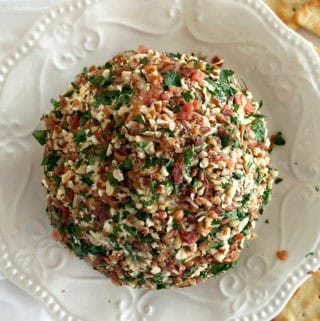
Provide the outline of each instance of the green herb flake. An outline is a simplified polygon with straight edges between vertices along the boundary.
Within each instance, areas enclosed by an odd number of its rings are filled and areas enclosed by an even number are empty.
[[[269,224],[269,220],[267,218],[264,222],[265,224]]]
[[[164,80],[164,84],[166,87],[167,88],[170,86],[181,86],[181,76],[178,72],[178,71],[174,69],[170,69],[166,75],[165,74]]]
[[[106,78],[102,76],[93,76],[89,78],[89,80],[91,83],[93,85],[98,88],[100,88],[108,86],[112,84],[113,82],[114,76],[110,75],[110,76]]]
[[[49,131],[47,130],[36,130],[34,131],[33,131],[32,135],[41,145],[45,145],[46,144],[47,138]]]
[[[143,115],[134,115],[133,118],[134,120],[140,123],[145,123],[145,119]]]
[[[77,131],[74,134],[73,139],[75,143],[80,144],[81,142],[85,142],[86,140],[86,131],[83,129],[81,129]]]
[[[238,261],[230,263],[225,263],[213,264],[211,267],[211,271],[210,269],[211,274],[215,275],[219,273],[224,272],[236,266],[236,265]]]
[[[113,174],[110,172],[106,172],[108,173],[104,173],[105,177],[106,177],[110,184],[110,185],[114,187],[118,185],[118,180],[114,178]]]
[[[133,165],[131,161],[128,158],[120,164],[120,169],[124,171],[129,170],[133,168]]]
[[[271,140],[271,142],[272,144],[282,146],[286,144],[286,140],[283,138],[282,133],[283,132],[278,132],[274,135],[272,135]]]
[[[60,158],[60,156],[55,152],[53,152],[49,154],[44,156],[42,162],[43,167],[44,165],[44,169],[45,173],[49,172],[53,170],[57,164]]]
[[[278,184],[283,181],[283,178],[277,177],[275,180],[275,184]]]
[[[320,188],[317,186],[315,186],[315,191],[318,192],[320,191]]]
[[[255,134],[256,140],[259,142],[264,142],[265,138],[266,129],[265,128],[264,122],[260,119],[256,119],[252,122],[251,127],[252,130]]]
[[[271,197],[272,193],[272,190],[268,188],[264,191],[264,192],[262,196],[263,200],[263,205],[266,205],[269,201]]]
[[[52,105],[54,108],[55,109],[57,109],[59,106],[59,102],[56,100],[52,98],[50,101]]]
[[[188,102],[194,98],[191,90],[187,91],[183,93],[183,98]]]
[[[234,174],[233,172],[233,178],[238,179],[236,180],[240,180],[243,176],[243,174],[239,172],[235,172]]]
[[[81,178],[81,181],[88,185],[88,186],[92,186],[94,182],[93,181],[91,178],[92,173],[87,173],[85,174],[80,174]]]
[[[173,217],[172,225],[174,229],[180,229],[181,228],[181,224],[174,218]]]
[[[230,135],[226,134],[222,134],[218,135],[219,139],[220,137],[221,143],[222,148],[224,148],[228,146],[231,140],[231,139]]]
[[[102,91],[98,93],[94,96],[95,101],[92,104],[93,107],[98,107],[101,105],[110,105],[114,99],[115,99],[120,96],[120,91],[118,90],[114,90],[112,91]]]
[[[194,159],[195,154],[194,149],[194,147],[187,149],[184,151],[184,155],[183,160],[184,160],[184,164],[189,167],[192,163]]]
[[[314,255],[314,252],[309,252],[306,256],[306,258],[310,257]]]
[[[168,195],[171,195],[172,191],[173,193],[174,188],[174,184],[170,181],[167,181],[163,183],[166,189]]]
[[[135,237],[137,237],[138,234],[136,228],[128,225],[127,224],[123,224],[123,226],[124,230],[130,234],[131,235]]]

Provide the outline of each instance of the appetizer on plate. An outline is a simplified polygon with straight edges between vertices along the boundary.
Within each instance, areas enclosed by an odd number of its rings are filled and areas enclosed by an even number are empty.
[[[194,285],[229,269],[235,265],[246,240],[252,238],[256,221],[270,199],[273,179],[278,173],[270,167],[270,145],[264,117],[259,110],[263,102],[255,101],[245,84],[239,85],[231,70],[221,69],[222,60],[215,57],[210,64],[192,54],[158,52],[141,46],[137,49],[120,53],[103,65],[84,68],[58,100],[52,100],[53,109],[42,117],[47,129],[35,131],[34,136],[45,148],[43,160],[44,173],[43,184],[47,192],[47,212],[52,225],[54,237],[97,270],[109,277],[116,284],[159,289]]]

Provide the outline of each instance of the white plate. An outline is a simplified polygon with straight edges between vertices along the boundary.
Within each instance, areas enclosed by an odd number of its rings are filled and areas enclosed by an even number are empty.
[[[270,320],[282,307],[299,284],[307,277],[308,273],[320,266],[319,225],[320,192],[315,191],[320,184],[320,147],[318,143],[320,111],[320,61],[311,45],[282,25],[262,2],[249,0],[196,0],[173,1],[124,0],[96,2],[87,1],[74,1],[48,11],[0,65],[0,268],[7,277],[43,302],[57,320],[72,321],[151,321],[195,320],[204,321],[238,320],[245,321]],[[196,287],[178,290],[144,291],[123,287],[116,287],[65,250],[51,239],[49,226],[45,213],[45,193],[40,185],[42,148],[32,139],[31,133],[39,124],[39,116],[49,109],[49,99],[58,95],[84,65],[103,62],[120,50],[135,48],[141,43],[152,48],[172,51],[207,52],[209,56],[218,55],[225,58],[226,66],[235,70],[239,78],[243,77],[257,99],[263,98],[270,132],[283,131],[288,144],[273,151],[273,164],[279,169],[284,181],[274,187],[274,197],[257,227],[258,239],[250,242],[243,252],[239,266],[226,274]],[[274,253],[280,249],[289,251],[289,260],[279,262]],[[315,254],[306,258],[309,251]],[[270,224],[263,224],[266,218]]]

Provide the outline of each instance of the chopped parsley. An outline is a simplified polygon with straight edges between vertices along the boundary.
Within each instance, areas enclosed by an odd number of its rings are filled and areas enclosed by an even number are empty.
[[[140,123],[145,123],[145,119],[143,115],[134,115],[133,118],[134,120]]]
[[[256,119],[252,122],[251,127],[252,130],[255,134],[256,140],[259,142],[264,142],[265,138],[265,133],[266,131],[265,126],[263,121],[259,119]]]
[[[120,96],[120,91],[118,90],[115,90],[111,91],[102,91],[98,93],[94,96],[95,101],[92,104],[93,107],[98,107],[101,105],[110,105],[114,99]]]
[[[274,135],[272,135],[271,140],[272,144],[282,146],[286,144],[286,140],[283,138],[282,133],[282,132],[278,132]]]
[[[120,164],[120,169],[124,171],[124,170],[128,170],[132,169],[133,166],[131,161],[128,158]]]
[[[189,167],[192,163],[194,159],[195,154],[194,149],[194,147],[187,149],[184,151],[184,155],[183,160],[185,165]]]
[[[82,142],[85,142],[86,140],[86,131],[83,129],[79,129],[81,130],[76,131],[74,134],[73,138],[74,142],[78,144]]]
[[[32,135],[41,145],[45,145],[47,140],[48,130],[36,130],[34,131],[33,131]]]
[[[193,99],[193,95],[191,90],[187,91],[183,93],[183,98],[188,102]]]
[[[131,235],[135,237],[138,235],[136,228],[128,225],[126,224],[121,225],[123,226],[124,230],[130,234]]]
[[[105,177],[106,177],[110,184],[110,185],[114,187],[118,185],[118,180],[115,178],[114,177],[112,173],[110,172],[106,172],[108,173],[104,173]]]
[[[110,76],[106,78],[102,76],[93,76],[89,78],[89,80],[95,87],[100,88],[111,85],[113,82],[114,76],[110,75]]]
[[[275,184],[278,184],[283,181],[283,178],[277,177],[275,180]]]
[[[215,264],[211,266],[211,274],[215,275],[219,273],[224,272],[231,268],[235,267],[237,265],[238,261],[230,263],[225,263]]]
[[[168,89],[170,85],[171,86],[181,86],[181,76],[178,72],[178,71],[174,69],[170,69],[166,75],[165,74],[164,80],[164,84],[166,89]]]

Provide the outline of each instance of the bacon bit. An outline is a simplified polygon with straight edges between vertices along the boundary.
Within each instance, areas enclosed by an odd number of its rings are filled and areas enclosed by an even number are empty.
[[[150,186],[150,185],[152,181],[153,180],[149,177],[143,177],[143,182],[144,186],[148,186],[146,187]]]
[[[255,111],[255,109],[253,105],[249,102],[248,101],[244,108],[244,112],[247,113],[251,113]]]
[[[192,115],[194,108],[193,103],[190,102],[182,106],[181,110],[176,114],[177,119],[181,120],[185,120],[190,121],[192,119]]]
[[[89,72],[93,72],[97,69],[95,65],[91,65],[89,68]]]
[[[196,69],[192,71],[191,79],[192,81],[196,81],[200,83],[201,84],[203,84],[203,81],[204,75],[200,70]]]
[[[195,69],[189,68],[184,68],[186,67],[180,69],[180,73],[182,77],[190,78],[194,70]]]
[[[148,49],[143,45],[139,45],[138,50],[137,48],[137,52],[142,53],[147,53],[148,51]]]
[[[202,138],[195,138],[193,142],[195,146],[200,146],[204,144],[204,142]]]
[[[173,94],[171,93],[173,92],[165,91],[161,94],[160,98],[162,101],[163,105],[166,105],[170,102],[169,101]]]
[[[159,193],[165,194],[167,191],[164,185],[159,185],[156,187],[156,191]]]
[[[136,249],[140,250],[141,251],[148,252],[152,250],[151,244],[147,243],[141,243],[136,240],[135,239],[132,243],[132,246]]]
[[[180,162],[175,162],[173,166],[172,172],[171,174],[175,184],[177,185],[182,183],[183,181],[183,172],[182,174],[183,168],[183,164]]]
[[[118,161],[122,162],[126,160],[126,155],[123,154],[118,151],[117,150],[114,154],[114,158]]]
[[[220,113],[216,115],[216,118],[219,123],[226,123],[228,122],[227,119],[223,114]]]
[[[288,252],[285,250],[280,250],[276,252],[276,257],[277,255],[278,259],[283,260],[281,261],[287,260],[288,256]]]
[[[217,56],[215,56],[211,59],[211,63],[216,66],[218,67],[222,67],[224,60]]]
[[[53,239],[55,240],[59,240],[60,238],[60,234],[56,228],[55,227],[52,231],[52,235],[51,233]]]
[[[65,196],[68,201],[72,202],[74,198],[74,191],[71,189],[67,189],[66,195]]]
[[[182,230],[178,232],[180,233],[181,240],[189,244],[195,243],[196,242],[198,238],[197,234],[191,231]]]
[[[80,117],[78,113],[74,113],[72,116],[70,123],[70,126],[72,130],[73,130],[77,129],[80,125]]]
[[[143,91],[145,92],[141,92],[141,95],[143,104],[147,106],[148,107],[150,107],[152,104],[154,100],[153,98],[153,94],[152,91]]]
[[[73,107],[77,107],[80,106],[81,102],[78,98],[74,98],[72,105]]]
[[[220,135],[224,135],[226,132],[226,128],[223,126],[219,126],[217,129],[217,134]]]
[[[48,130],[52,131],[55,127],[57,123],[56,119],[54,118],[44,118],[45,125]]]
[[[123,67],[121,68],[120,68],[114,71],[114,75],[120,77],[123,71],[130,71],[130,68],[128,67]],[[123,82],[122,80],[121,83]]]

